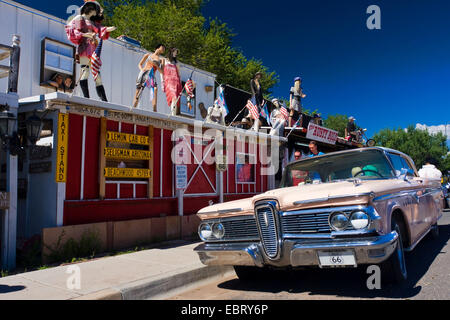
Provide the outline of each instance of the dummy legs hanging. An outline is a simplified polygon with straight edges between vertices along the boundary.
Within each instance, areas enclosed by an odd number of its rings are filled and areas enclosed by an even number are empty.
[[[83,97],[90,98],[88,84],[88,80],[90,72],[91,64],[91,60],[87,57],[80,57],[81,72],[80,85],[81,88],[83,93]],[[96,86],[96,90],[98,95],[101,100],[107,102],[106,92],[102,83],[101,75],[99,74],[96,80],[95,79]]]

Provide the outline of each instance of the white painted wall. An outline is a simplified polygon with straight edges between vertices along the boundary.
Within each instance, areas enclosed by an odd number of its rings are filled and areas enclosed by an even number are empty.
[[[70,44],[64,31],[65,21],[30,8],[10,0],[0,0],[0,43],[11,46],[13,34],[21,35],[21,57],[18,94],[20,98],[24,98],[49,93],[54,91],[40,86],[41,40],[46,37]],[[131,106],[134,97],[136,80],[139,70],[137,65],[146,51],[139,49],[131,50],[126,47],[124,42],[114,39],[110,39],[104,43],[101,57],[103,62],[101,73],[107,96],[110,102],[127,106]],[[195,68],[193,79],[197,86],[197,104],[204,102],[206,109],[214,103],[214,92],[207,93],[204,89],[206,85],[214,87],[215,75]],[[158,74],[157,78],[158,84],[158,112],[169,114],[169,110]],[[144,90],[139,108],[148,110],[152,109],[148,90]],[[194,68],[180,63],[182,81],[186,81]],[[92,77],[90,77],[90,96],[94,99],[98,99]],[[1,79],[0,84],[0,92],[7,92],[7,79]],[[195,119],[202,120],[198,107]],[[77,78],[80,74],[79,65],[77,65]],[[79,88],[74,93],[81,96]]]

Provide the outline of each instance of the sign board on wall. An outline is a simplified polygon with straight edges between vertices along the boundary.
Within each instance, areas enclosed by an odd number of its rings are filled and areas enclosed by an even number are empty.
[[[0,192],[0,209],[9,209],[10,205],[10,193],[4,192]]]
[[[318,141],[330,144],[335,145],[338,137],[338,132],[330,129],[319,126],[311,122],[309,124],[307,133],[306,138],[312,140]]]
[[[67,159],[68,137],[69,115],[63,113],[59,113],[58,118],[58,142],[57,151],[56,174],[56,182],[58,183],[62,182],[66,182],[67,174]]]
[[[185,190],[187,187],[187,166],[185,165],[176,165],[176,189],[179,190]]]
[[[141,150],[126,149],[110,148],[106,148],[105,147],[104,152],[105,157],[112,159],[134,160],[152,160],[151,151]]]
[[[138,135],[130,134],[115,132],[108,131],[106,137],[107,141],[112,142],[126,143],[130,144],[143,145],[147,146],[150,145],[150,138],[147,136]]]
[[[216,155],[216,170],[220,172],[226,172],[228,168],[227,160],[227,156],[225,155]]]
[[[132,184],[136,182],[142,183],[144,179],[148,181],[148,187],[147,194],[148,198],[153,198],[153,151],[154,129],[152,126],[148,126],[148,135],[140,135],[120,132],[116,132],[107,130],[107,118],[102,117],[100,121],[100,143],[99,168],[100,170],[99,183],[100,188],[99,193],[99,199],[105,199],[106,193],[106,183],[109,182],[114,184],[116,179],[126,179],[127,183]],[[120,199],[120,187],[116,197]]]
[[[147,178],[145,179],[151,178],[152,174],[151,170],[147,169],[122,168],[105,168],[104,173],[105,177],[108,178],[130,178],[138,179]]]

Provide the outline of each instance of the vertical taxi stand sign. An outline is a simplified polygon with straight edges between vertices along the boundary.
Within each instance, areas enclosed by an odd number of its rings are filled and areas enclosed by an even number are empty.
[[[107,179],[124,179],[128,182],[137,181],[148,180],[148,189],[147,191],[149,200],[153,197],[153,146],[154,130],[153,126],[148,126],[148,135],[140,135],[123,133],[119,132],[107,131],[107,119],[102,117],[100,127],[100,148],[99,152],[100,182],[100,190],[99,194],[102,201],[105,197]],[[118,161],[125,166],[117,165]],[[120,199],[120,193],[116,196]]]
[[[58,141],[56,171],[56,183],[65,183],[67,178],[67,159],[68,137],[69,115],[64,113],[59,113],[58,118]]]

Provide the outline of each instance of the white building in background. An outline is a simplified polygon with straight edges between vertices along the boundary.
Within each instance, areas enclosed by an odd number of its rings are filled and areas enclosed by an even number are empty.
[[[65,63],[70,67],[74,59],[64,54],[54,54],[56,50],[48,45],[43,49],[43,40],[46,39],[56,46],[59,42],[58,50],[67,50],[68,46],[73,46],[67,38],[64,27],[67,21],[50,15],[9,0],[0,0],[0,43],[9,44],[14,34],[21,36],[21,56],[18,94],[20,99],[50,93],[56,90],[42,86],[42,72],[48,77],[49,70],[42,71],[42,62],[46,55]],[[144,54],[149,51],[112,38],[104,42],[101,58],[103,63],[101,74],[108,101],[115,104],[131,107],[136,88],[136,79],[139,73],[138,64]],[[214,99],[214,86],[216,75],[185,64],[180,63],[181,79],[185,83],[192,73],[192,80],[197,84],[195,106],[191,111],[183,105],[183,97],[181,109],[186,117],[197,120],[203,120],[198,107],[201,102],[207,108],[213,105]],[[157,75],[158,89],[158,112],[166,114],[170,113],[162,86],[160,77]],[[152,111],[149,90],[145,90],[140,101],[139,109]],[[89,86],[91,98],[98,99],[92,77],[90,77]],[[7,79],[0,79],[0,92],[5,92],[7,87]],[[78,63],[75,67],[75,80],[79,78],[80,72],[80,67]],[[75,96],[82,96],[81,89],[77,88],[74,93]]]

